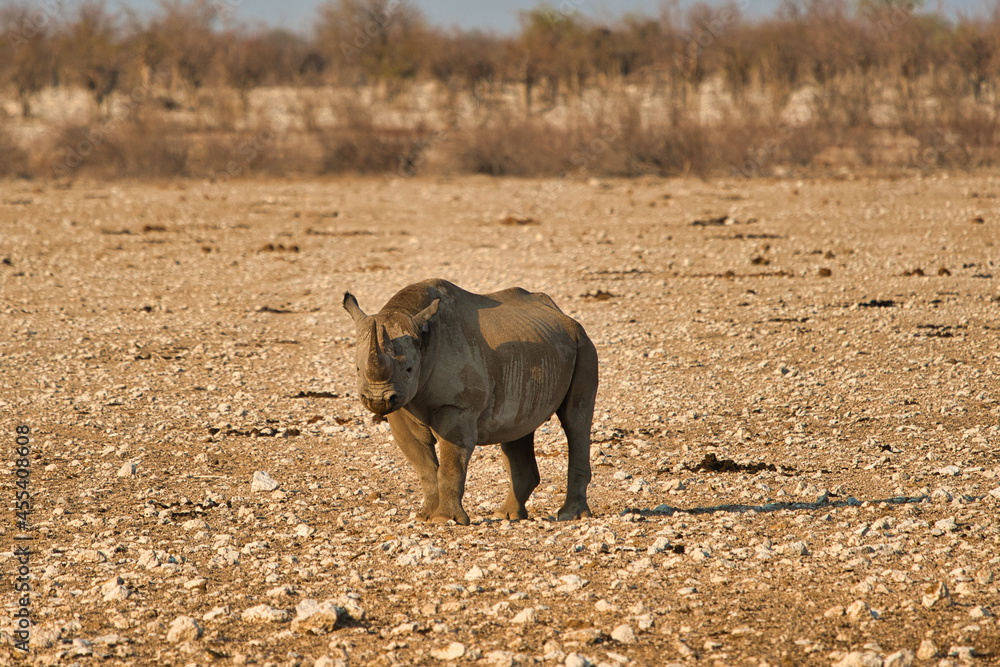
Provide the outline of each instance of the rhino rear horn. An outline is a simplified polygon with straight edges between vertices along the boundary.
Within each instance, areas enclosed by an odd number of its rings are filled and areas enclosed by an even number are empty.
[[[369,344],[367,371],[368,376],[376,381],[388,381],[393,375],[392,359],[383,351],[384,343],[380,344],[380,338],[387,335],[384,326],[380,327],[373,319],[370,323],[368,334]],[[389,344],[391,350],[391,340]]]
[[[356,324],[366,317],[366,314],[361,310],[355,297],[349,292],[345,292],[343,299],[343,306],[352,317]]]
[[[395,350],[390,337],[384,325],[380,325],[378,328],[379,335],[378,340],[379,342],[380,352],[390,356],[395,356]]]
[[[413,321],[416,329],[422,333],[427,331],[430,321],[438,311],[440,303],[440,299],[435,299],[430,305],[413,316]]]

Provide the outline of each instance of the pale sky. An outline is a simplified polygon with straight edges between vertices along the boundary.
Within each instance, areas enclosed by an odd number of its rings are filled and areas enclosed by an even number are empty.
[[[477,28],[502,34],[516,31],[518,27],[518,11],[531,9],[539,5],[538,0],[414,0],[414,4],[421,10],[432,24],[445,27],[456,26],[464,29]],[[248,23],[263,22],[267,24],[309,33],[318,6],[323,4],[322,0],[216,0],[220,3],[234,8],[234,15],[239,22]],[[614,19],[628,12],[658,16],[662,0],[619,0],[615,2],[600,0],[550,0],[549,5],[557,9],[574,8],[584,15],[602,19]],[[968,15],[987,13],[994,0],[926,0],[926,6],[934,7],[940,4],[946,15],[955,16],[959,11]],[[772,14],[781,0],[737,0],[748,16],[758,16]],[[124,5],[142,12],[156,11],[158,0],[108,0],[108,9]],[[682,10],[695,3],[691,0],[679,0]],[[721,0],[708,0],[709,5],[722,5]]]

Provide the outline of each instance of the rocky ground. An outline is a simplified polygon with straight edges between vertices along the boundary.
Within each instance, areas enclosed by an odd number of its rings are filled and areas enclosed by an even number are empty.
[[[440,179],[76,184],[69,188],[7,181],[0,190],[0,426],[6,455],[2,569],[8,573],[1,664],[516,665],[985,665],[1000,662],[1000,461],[997,454],[1000,387],[1000,181],[987,174],[896,179],[551,181]],[[592,519],[554,522],[565,484],[565,440],[554,420],[536,438],[543,480],[528,506],[532,519],[517,523],[490,519],[507,493],[498,449],[482,448],[474,457],[465,504],[472,526],[418,524],[419,485],[385,428],[367,415],[354,396],[352,324],[339,299],[349,287],[372,312],[402,285],[437,276],[481,292],[513,285],[546,292],[585,326],[599,349],[602,373],[593,448]],[[30,648],[14,647],[16,547],[30,543]],[[17,478],[16,426],[30,428],[30,475]],[[33,502],[27,526],[16,525],[16,481],[25,479]]]

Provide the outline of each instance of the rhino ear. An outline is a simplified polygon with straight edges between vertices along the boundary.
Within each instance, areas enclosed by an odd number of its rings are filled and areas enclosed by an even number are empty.
[[[438,311],[440,303],[440,299],[435,299],[430,305],[412,317],[416,329],[421,333],[427,333],[431,319],[435,316]]]
[[[343,306],[352,317],[355,322],[356,323],[365,318],[366,314],[361,310],[355,297],[349,292],[345,292],[343,300]]]

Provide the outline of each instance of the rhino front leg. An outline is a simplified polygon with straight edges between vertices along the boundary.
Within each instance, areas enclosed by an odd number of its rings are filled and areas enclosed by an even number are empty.
[[[469,412],[453,408],[448,408],[439,412],[434,421],[434,431],[438,438],[438,452],[440,463],[437,482],[439,497],[437,509],[431,517],[432,522],[445,522],[452,520],[461,525],[469,525],[470,519],[462,506],[469,461],[475,446],[477,434],[475,416]]]
[[[557,514],[558,520],[569,520],[592,516],[587,501],[587,487],[591,479],[590,450],[591,429],[598,385],[598,363],[596,350],[590,340],[584,336],[579,342],[573,378],[566,396],[557,413],[566,435],[568,444],[568,471],[565,503]]]
[[[541,480],[534,451],[534,432],[517,440],[501,444],[505,467],[510,479],[510,488],[505,502],[497,514],[497,518],[505,518],[511,520],[528,519],[528,513],[524,505]]]
[[[416,472],[423,492],[423,502],[417,517],[423,521],[429,520],[436,511],[439,503],[438,480],[439,463],[434,446],[435,438],[430,429],[409,417],[401,410],[386,415],[395,442]]]

